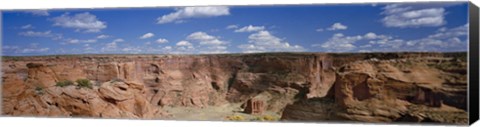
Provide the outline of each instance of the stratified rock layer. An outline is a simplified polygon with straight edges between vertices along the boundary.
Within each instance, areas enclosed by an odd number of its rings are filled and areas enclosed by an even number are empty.
[[[335,84],[332,88],[331,96],[322,98],[303,100],[286,107],[282,115],[282,120],[301,120],[322,121],[326,120],[347,121],[380,122],[430,122],[456,124],[464,124],[468,123],[465,101],[466,93],[466,76],[462,72],[466,71],[465,62],[455,58],[434,57],[430,58],[425,57],[416,59],[402,59],[380,60],[374,59],[358,61],[346,64],[338,68]],[[458,71],[448,71],[453,69]],[[450,101],[459,99],[458,101]]]
[[[466,53],[389,53],[355,54],[291,53],[267,53],[261,54],[197,55],[106,55],[70,56],[12,57],[4,57],[2,65],[2,93],[3,97],[2,114],[14,116],[55,116],[129,118],[164,118],[170,115],[162,111],[163,106],[180,106],[199,107],[216,106],[231,103],[243,103],[253,98],[259,98],[264,101],[266,110],[282,114],[282,120],[346,120],[370,122],[388,122],[397,121],[420,122],[430,121],[452,123],[464,123],[466,104],[466,66],[463,58]],[[94,84],[91,89],[74,85],[63,87],[55,86],[58,82],[67,80],[74,81],[78,79],[87,79]],[[433,111],[440,113],[457,113],[455,120],[444,120],[448,116],[431,116]]]

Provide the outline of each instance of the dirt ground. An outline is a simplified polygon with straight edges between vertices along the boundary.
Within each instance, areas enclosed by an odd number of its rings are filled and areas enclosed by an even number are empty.
[[[212,106],[200,108],[198,107],[169,107],[167,106],[162,108],[162,110],[167,111],[172,116],[167,120],[185,120],[206,121],[276,121],[280,118],[280,114],[278,114],[271,112],[266,112],[260,115],[254,115],[243,113],[243,109],[240,108],[241,104],[226,104],[221,106]],[[274,119],[267,120],[263,118],[269,117]],[[235,116],[237,118],[231,118]]]

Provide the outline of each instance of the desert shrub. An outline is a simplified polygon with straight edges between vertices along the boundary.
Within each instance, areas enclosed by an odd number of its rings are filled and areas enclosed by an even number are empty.
[[[275,121],[278,119],[275,117],[270,115],[266,115],[262,117],[264,120],[269,121]]]
[[[233,121],[242,121],[246,119],[242,116],[238,115],[234,115],[232,116],[228,116],[227,119]]]
[[[86,79],[78,79],[77,81],[76,79],[77,85],[78,87],[83,88],[88,88],[92,89],[93,87],[92,86],[92,82],[91,84],[90,80]]]
[[[56,86],[60,87],[71,86],[69,85],[74,85],[74,82],[69,80],[62,80],[64,81],[60,81],[56,83]]]
[[[252,119],[249,120],[251,121],[266,121],[262,118],[264,117],[257,117],[259,116],[256,117]]]
[[[37,91],[42,91],[44,89],[42,87],[38,86],[34,89]]]
[[[279,120],[275,117],[270,115],[266,115],[262,116],[259,116],[251,120],[254,121],[275,121]]]
[[[44,88],[41,86],[36,86],[35,88],[35,92],[36,94],[40,94],[40,95],[44,94]]]
[[[110,81],[112,82],[123,82],[124,80],[119,78],[115,78]]]

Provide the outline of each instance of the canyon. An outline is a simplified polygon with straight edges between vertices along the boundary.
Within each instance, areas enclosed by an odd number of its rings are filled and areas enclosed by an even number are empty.
[[[419,122],[453,124],[468,124],[467,95],[467,52],[445,53],[417,53],[269,53],[235,54],[177,55],[78,55],[2,57],[2,115],[11,116],[111,118],[144,119],[168,119],[183,120],[202,112],[213,114],[227,111],[226,115],[239,114],[252,99],[261,100],[261,111],[278,117],[278,121],[298,121],[319,122],[340,121],[381,123],[392,122]],[[79,78],[86,80],[93,85],[86,87],[80,86]],[[63,86],[58,83],[72,80],[73,84]],[[225,114],[209,120],[224,120]],[[201,120],[201,118],[188,118],[194,120]]]

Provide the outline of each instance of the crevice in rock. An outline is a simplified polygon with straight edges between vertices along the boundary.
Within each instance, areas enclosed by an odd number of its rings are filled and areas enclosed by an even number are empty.
[[[220,89],[220,88],[216,82],[211,82],[211,84],[212,88],[213,88],[217,91],[221,90]]]
[[[82,103],[87,104],[88,104],[88,101],[87,101],[83,99],[81,99]]]
[[[127,89],[123,87],[118,87],[119,89],[123,91],[127,91]]]
[[[236,78],[237,74],[238,73],[232,73],[232,75],[228,80],[227,87],[227,91],[230,90]]]
[[[104,100],[109,103],[116,105],[117,103],[117,101],[115,99],[111,98],[101,98]]]

